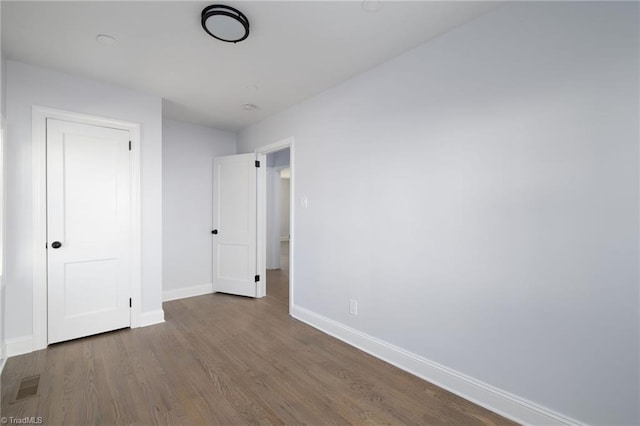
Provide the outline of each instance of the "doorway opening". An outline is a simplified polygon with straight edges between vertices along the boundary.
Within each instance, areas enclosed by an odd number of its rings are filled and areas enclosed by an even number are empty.
[[[266,164],[264,176],[264,197],[259,203],[259,223],[262,223],[259,240],[259,255],[263,260],[262,264],[266,270],[266,296],[271,300],[281,305],[290,311],[293,302],[294,212],[292,201],[294,194],[293,137],[282,141],[256,150],[257,154],[262,155]]]
[[[289,284],[290,218],[290,183],[291,179],[290,156],[290,148],[267,154],[267,168],[266,172],[267,180],[267,241],[266,254],[267,284],[267,296],[287,306],[289,301]]]

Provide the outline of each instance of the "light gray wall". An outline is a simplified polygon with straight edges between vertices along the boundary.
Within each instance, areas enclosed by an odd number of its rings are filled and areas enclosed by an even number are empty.
[[[267,183],[266,212],[266,269],[280,269],[281,265],[280,258],[281,246],[280,242],[281,224],[280,215],[281,217],[280,193],[281,189],[279,172],[277,168],[271,167],[267,167],[265,171]],[[270,158],[273,154],[267,155],[267,164]]]
[[[7,117],[8,121],[7,162],[7,245],[6,261],[7,297],[11,302],[7,307],[6,320],[7,339],[28,337],[32,335],[32,216],[31,141],[32,117],[31,108],[35,105],[141,123],[142,275],[142,315],[162,309],[162,122],[161,98],[86,79],[13,61],[8,61],[7,76]]]
[[[236,138],[234,134],[202,126],[165,119],[163,123],[163,274],[164,280],[163,291],[168,291],[212,283],[212,230],[213,157],[236,154]]]
[[[580,421],[595,424],[639,424],[639,259],[638,3],[542,2],[509,4],[274,117],[244,130],[239,134],[239,153],[293,136],[296,156],[296,198],[308,197],[309,209],[296,209],[295,304]],[[349,298],[359,300],[359,316],[349,315]]]
[[[3,362],[6,357],[6,349],[5,314],[6,310],[5,285],[4,273],[0,275],[0,365],[3,365]],[[6,124],[6,61],[3,53],[1,49],[2,44],[1,39],[1,30],[0,33],[0,121]],[[0,193],[4,195],[6,186],[6,179],[4,179],[4,172],[6,164],[3,156],[2,164],[0,164],[0,171],[3,173],[2,186]],[[3,214],[0,215],[2,221],[0,225],[3,231],[1,237],[4,241],[4,212],[5,206],[4,199],[0,197],[0,209],[2,209]],[[0,261],[2,265],[2,269],[4,272],[5,259],[4,250]],[[2,19],[2,3],[0,0],[0,23]],[[0,240],[0,244],[5,245]]]
[[[267,155],[267,163],[268,167],[275,167],[288,166],[290,163],[290,150],[291,149],[287,148],[282,150],[271,153]]]
[[[0,107],[2,112],[2,116],[6,118],[7,110],[6,96],[7,90],[7,61],[3,54],[0,54],[1,58],[0,67],[1,77],[0,82],[2,94],[0,101]]]
[[[0,47],[0,88],[1,92],[0,101],[0,109],[2,116],[6,118],[7,107],[6,103],[7,73],[7,61]],[[2,15],[2,2],[0,2],[0,20]],[[0,44],[1,42],[1,32],[0,30]]]

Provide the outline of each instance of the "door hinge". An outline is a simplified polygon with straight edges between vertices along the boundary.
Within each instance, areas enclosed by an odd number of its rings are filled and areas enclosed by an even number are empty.
[[[130,297],[129,302],[129,306],[131,309],[132,305],[132,300]]]
[[[255,167],[258,168],[260,167],[260,161],[256,160],[255,163]]]
[[[133,142],[129,141],[129,151],[133,150],[132,149],[132,143]]]
[[[260,277],[259,275],[255,275],[255,276],[254,278],[256,283],[260,281]]]
[[[48,243],[45,243],[45,249],[48,249]]]

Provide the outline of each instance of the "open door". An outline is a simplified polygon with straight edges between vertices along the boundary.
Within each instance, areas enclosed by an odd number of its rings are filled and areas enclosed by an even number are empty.
[[[214,159],[213,212],[213,291],[252,297],[262,297],[259,280],[257,246],[257,184],[259,164],[256,160],[256,153],[219,157]]]

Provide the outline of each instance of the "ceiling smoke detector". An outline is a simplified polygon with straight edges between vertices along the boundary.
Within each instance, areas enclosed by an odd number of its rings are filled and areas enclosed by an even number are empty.
[[[242,109],[246,111],[254,111],[258,110],[258,106],[254,104],[245,104],[241,106],[241,110]]]
[[[382,7],[383,3],[382,4],[382,0],[363,0],[361,5],[363,10],[367,12],[375,12],[379,11]]]
[[[219,40],[232,43],[236,43],[245,40],[249,35],[249,22],[245,15],[236,9],[225,5],[212,5],[203,9],[201,16],[201,23],[204,31],[213,37]]]
[[[101,44],[103,45],[112,47],[117,45],[118,41],[113,37],[109,35],[105,34],[100,34],[96,36],[96,41]]]

